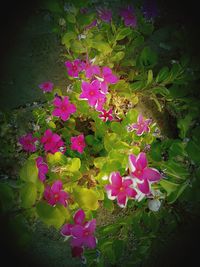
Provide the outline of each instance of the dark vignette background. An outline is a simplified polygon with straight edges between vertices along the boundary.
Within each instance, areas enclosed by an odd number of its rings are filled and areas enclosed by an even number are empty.
[[[189,219],[186,225],[180,227],[174,234],[175,238],[169,240],[164,249],[161,249],[156,264],[152,265],[150,262],[148,266],[158,267],[160,266],[165,267],[186,265],[192,266],[192,263],[199,262],[200,219],[198,215],[196,218],[190,221]],[[1,38],[0,45],[0,58],[1,62],[0,67],[0,79],[3,79],[4,75],[4,65],[7,61],[7,57],[12,49],[16,42],[16,38],[19,33],[22,26],[26,23],[29,16],[35,12],[41,1],[10,1],[1,1],[0,14],[0,25],[1,29],[0,34]],[[200,16],[198,2],[194,0],[183,2],[184,1],[167,0],[157,0],[162,8],[164,16],[163,16],[162,21],[167,25],[184,25],[187,34],[186,38],[188,43],[188,49],[197,62],[200,62]],[[9,233],[9,231],[6,226],[6,218],[1,218],[0,225],[0,255],[2,266],[19,266],[39,266],[38,262],[34,264],[33,259],[28,259],[21,250],[20,252],[15,245],[15,236]]]

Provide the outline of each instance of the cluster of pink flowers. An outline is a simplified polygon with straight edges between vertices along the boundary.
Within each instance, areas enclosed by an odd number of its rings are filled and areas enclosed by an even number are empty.
[[[48,203],[52,206],[56,206],[54,205],[58,204],[62,205],[66,207],[68,203],[67,204],[67,199],[68,201],[69,197],[68,193],[63,190],[63,188],[62,181],[58,180],[52,184],[52,186],[47,185],[45,188],[44,193],[44,197]]]
[[[83,210],[79,209],[74,215],[74,224],[66,224],[62,227],[61,232],[62,235],[71,237],[72,256],[77,257],[81,257],[84,250],[84,248],[94,249],[95,248],[97,243],[97,239],[95,238],[94,234],[96,227],[96,221],[97,220],[93,219],[90,221],[85,221],[85,214]]]
[[[60,151],[60,152],[64,153],[66,149],[64,145],[64,142],[59,135],[54,133],[49,129],[47,129],[44,134],[42,138],[41,137],[41,142],[44,146],[45,151],[53,154]]]
[[[108,198],[112,200],[117,199],[117,202],[120,207],[126,207],[129,198],[140,200],[145,196],[151,194],[151,184],[157,182],[161,179],[161,175],[158,170],[148,167],[148,162],[145,153],[141,152],[137,157],[133,154],[129,155],[129,176],[125,177],[121,177],[119,172],[112,172],[109,178],[110,184],[106,185],[105,190],[106,188]]]

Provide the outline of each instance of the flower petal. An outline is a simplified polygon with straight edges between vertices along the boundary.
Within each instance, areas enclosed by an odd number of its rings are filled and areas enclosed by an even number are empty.
[[[80,225],[76,225],[72,227],[71,231],[71,235],[74,237],[78,238],[82,238],[84,233],[84,231],[83,226]]]
[[[111,173],[110,179],[113,186],[117,188],[121,187],[122,185],[122,177],[121,177],[119,172],[115,172]]]
[[[146,168],[148,162],[147,161],[146,154],[143,152],[142,152],[137,156],[136,161],[136,168],[139,170],[144,170],[142,169]]]
[[[132,154],[130,155],[129,156],[129,160],[128,158],[129,165],[129,169],[130,167],[131,172],[135,172],[136,168],[136,156]]]
[[[71,230],[73,226],[72,224],[65,224],[61,229],[61,234],[65,236],[67,236],[71,235]]]
[[[145,168],[143,171],[143,176],[146,180],[147,179],[152,182],[156,182],[160,180],[161,179],[161,175],[158,170],[157,170],[153,168]]]
[[[150,188],[148,180],[145,179],[143,182],[144,183],[138,183],[138,187],[140,191],[146,195],[148,195],[150,192]]]
[[[135,197],[137,194],[137,192],[132,188],[126,188],[125,191],[127,196],[132,198],[136,198]]]
[[[93,236],[89,236],[91,235],[87,236],[84,238],[84,245],[88,247],[89,248],[94,249],[96,246],[96,238]]]
[[[126,207],[127,201],[128,199],[126,195],[126,192],[120,192],[117,197],[117,202],[119,206],[123,208]]]
[[[74,218],[74,222],[77,224],[81,224],[79,225],[83,224],[83,223],[85,219],[85,214],[83,210],[81,209],[80,209],[75,213]]]

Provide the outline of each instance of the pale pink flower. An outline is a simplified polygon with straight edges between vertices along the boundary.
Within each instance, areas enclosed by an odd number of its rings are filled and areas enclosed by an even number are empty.
[[[139,136],[141,136],[144,132],[148,133],[150,130],[149,125],[150,125],[152,121],[151,119],[147,119],[145,120],[141,114],[139,114],[137,119],[137,123],[135,123],[129,126],[129,128],[130,126],[129,131],[136,130],[136,134]]]

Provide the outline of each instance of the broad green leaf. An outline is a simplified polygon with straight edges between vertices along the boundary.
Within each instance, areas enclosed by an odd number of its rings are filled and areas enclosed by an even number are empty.
[[[93,49],[94,48],[105,55],[110,54],[112,52],[112,48],[111,47],[108,43],[102,41],[96,42],[94,41],[92,45]]]
[[[33,206],[35,204],[37,196],[37,188],[35,184],[33,183],[27,182],[29,183],[27,183],[22,187],[20,191],[21,201],[21,206],[25,208],[29,208]]]
[[[119,40],[117,41],[124,39],[124,38],[132,33],[132,29],[131,29],[127,27],[125,28],[123,28],[118,31],[116,35],[116,40]]]
[[[142,52],[140,56],[140,63],[143,64],[141,65],[146,67],[154,65],[158,62],[157,61],[158,58],[156,52],[149,47],[145,47]]]
[[[153,160],[156,161],[160,161],[162,160],[161,151],[162,153],[161,144],[160,142],[156,142],[152,144],[151,147],[150,154]]]
[[[143,81],[136,81],[132,83],[130,83],[130,89],[134,91],[135,91],[139,90],[140,92],[140,90],[145,88],[146,86],[145,82]]]
[[[179,134],[181,138],[185,138],[188,131],[191,125],[192,125],[193,117],[191,114],[189,114],[184,117],[185,118],[179,119],[179,120],[177,124],[177,125],[180,130],[180,134]]]
[[[28,182],[36,183],[36,182],[38,179],[38,169],[36,165],[36,161],[34,160],[27,160],[26,162],[20,171],[20,177],[23,181]]]
[[[73,52],[78,54],[83,53],[87,52],[86,51],[86,49],[81,42],[81,41],[76,40],[72,40],[71,43],[71,48]]]
[[[50,205],[44,202],[40,202],[42,203],[37,204],[36,208],[37,212],[38,215],[41,220],[48,226],[53,226],[58,229],[62,226],[65,220],[65,216],[64,216],[62,211],[57,207],[50,206]]]
[[[192,140],[190,140],[187,145],[186,147],[186,151],[188,154],[189,158],[195,162],[196,164],[200,164],[200,150],[199,141],[198,143]]]
[[[88,210],[94,210],[98,209],[99,205],[98,200],[98,194],[94,190],[85,188],[80,188],[76,187],[74,190],[74,197],[75,201],[79,204],[80,208]]]
[[[172,193],[176,191],[177,191],[177,190],[179,187],[181,185],[167,180],[165,180],[164,179],[160,181],[160,185],[161,185],[164,190],[165,188],[166,193],[167,191],[167,196],[168,196]]]
[[[81,165],[81,162],[79,158],[71,158],[73,159],[69,159],[67,165],[67,171],[72,172],[76,172],[80,169]]]
[[[104,146],[107,151],[109,151],[115,148],[115,144],[117,140],[118,142],[118,135],[115,133],[107,133],[104,138]]]
[[[114,210],[114,206],[113,201],[107,198],[107,196],[105,196],[103,203],[104,207],[111,212]]]
[[[77,38],[77,37],[75,33],[73,32],[67,32],[67,34],[66,32],[62,38],[62,44],[66,46],[66,48],[70,48],[71,42],[69,41],[74,40]]]
[[[101,169],[106,161],[107,161],[107,158],[105,157],[98,157],[94,159],[94,163],[95,167]]]
[[[179,188],[174,192],[172,192],[168,198],[168,202],[171,204],[175,202],[184,191],[187,187],[189,183],[188,182],[187,180],[186,182],[179,186]]]
[[[53,154],[49,153],[48,153],[46,157],[47,161],[47,163],[51,165],[52,166],[57,165],[61,165],[65,163],[66,162],[66,158],[61,152],[57,152]]]
[[[66,18],[68,22],[72,23],[76,23],[76,18],[73,14],[69,13]]]
[[[156,86],[158,87],[154,87],[152,90],[152,92],[156,95],[168,96],[169,95],[169,91],[166,87],[162,86]]]
[[[110,60],[113,62],[118,62],[124,58],[125,54],[125,53],[121,51],[122,52],[118,52],[113,56],[112,56]]]

